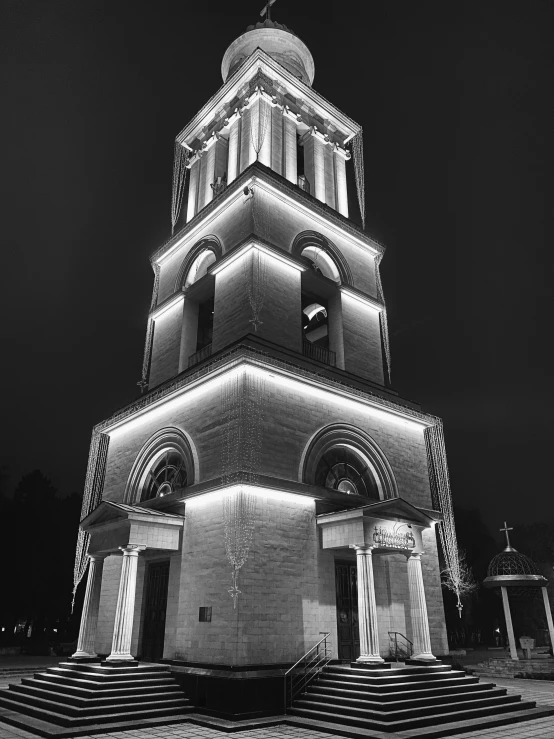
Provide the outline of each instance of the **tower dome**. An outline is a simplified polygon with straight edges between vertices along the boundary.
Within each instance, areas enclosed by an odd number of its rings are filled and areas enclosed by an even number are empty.
[[[224,83],[256,49],[260,48],[274,59],[286,69],[310,87],[314,79],[315,69],[313,58],[307,46],[287,26],[268,20],[248,27],[246,32],[233,41],[226,51],[222,61],[222,75]]]

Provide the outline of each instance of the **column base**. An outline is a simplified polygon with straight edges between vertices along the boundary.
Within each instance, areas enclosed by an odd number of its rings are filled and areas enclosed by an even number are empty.
[[[101,662],[101,666],[106,667],[118,668],[119,667],[135,667],[139,665],[139,661],[131,657],[130,659],[122,660],[114,660],[108,661],[109,658],[107,658]]]
[[[359,656],[354,664],[371,665],[381,665],[386,661],[378,655],[374,656],[371,656]]]
[[[433,663],[438,662],[435,656],[430,653],[420,653],[422,654],[412,656],[410,659],[405,661],[406,664],[410,664],[414,662],[419,663]]]
[[[118,654],[114,655],[110,654],[105,661],[108,663],[120,663],[124,662],[126,663],[130,662],[137,663],[137,660],[129,653],[127,654]]]
[[[94,660],[99,661],[98,655],[95,653],[88,653],[84,651],[77,651],[71,655],[71,659],[80,660]]]

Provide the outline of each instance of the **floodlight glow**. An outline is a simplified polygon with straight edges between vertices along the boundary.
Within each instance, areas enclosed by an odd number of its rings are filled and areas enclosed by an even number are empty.
[[[185,503],[187,508],[191,507],[197,509],[220,502],[230,495],[235,495],[243,491],[254,495],[259,498],[280,502],[292,503],[307,506],[313,506],[315,501],[311,498],[300,495],[252,485],[234,485],[229,487],[223,488],[186,499]]]
[[[163,303],[150,314],[150,318],[154,320],[158,319],[169,310],[178,305],[184,300],[184,296],[182,292],[178,292],[172,297],[168,300]]]
[[[215,275],[217,274],[232,264],[238,259],[255,249],[273,258],[298,271],[302,272],[306,270],[304,266],[298,264],[283,253],[281,254],[275,251],[255,242],[251,242],[239,248],[237,251],[227,258],[224,258],[221,262],[211,269],[211,274]]]
[[[353,291],[349,288],[345,286],[340,286],[340,292],[344,295],[358,302],[367,307],[371,308],[375,311],[379,313],[384,309],[384,306],[370,297],[365,295],[361,295]]]

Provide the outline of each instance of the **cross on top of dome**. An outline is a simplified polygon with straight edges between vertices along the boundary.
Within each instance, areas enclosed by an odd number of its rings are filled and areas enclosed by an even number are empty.
[[[509,536],[509,531],[513,531],[513,527],[507,527],[507,523],[505,521],[504,524],[504,528],[498,531],[505,532],[507,545],[504,551],[516,551],[511,546]]]

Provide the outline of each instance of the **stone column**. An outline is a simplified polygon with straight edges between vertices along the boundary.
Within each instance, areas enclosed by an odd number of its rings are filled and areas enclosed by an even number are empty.
[[[541,587],[542,591],[545,610],[551,645],[554,651],[554,626],[550,604],[547,589],[546,587]]]
[[[517,650],[513,628],[508,595],[507,588],[502,585],[501,590],[503,605],[510,650],[510,655],[513,660],[518,660]]]
[[[379,641],[372,558],[372,546],[354,546],[357,556],[358,618],[359,622],[360,652],[357,662],[369,664],[378,664],[384,662],[379,653]]]
[[[107,660],[115,662],[120,661],[130,661],[135,659],[130,652],[134,613],[138,556],[146,547],[142,545],[129,545],[120,548],[123,553],[123,558],[117,603],[111,652]]]
[[[412,658],[421,661],[433,661],[436,659],[432,653],[427,610],[421,564],[421,552],[413,551],[408,559],[408,575],[412,629],[414,645],[414,653]]]
[[[93,658],[97,656],[95,652],[95,647],[103,567],[105,555],[89,555],[89,569],[85,596],[82,613],[76,652],[71,656],[74,658]]]

